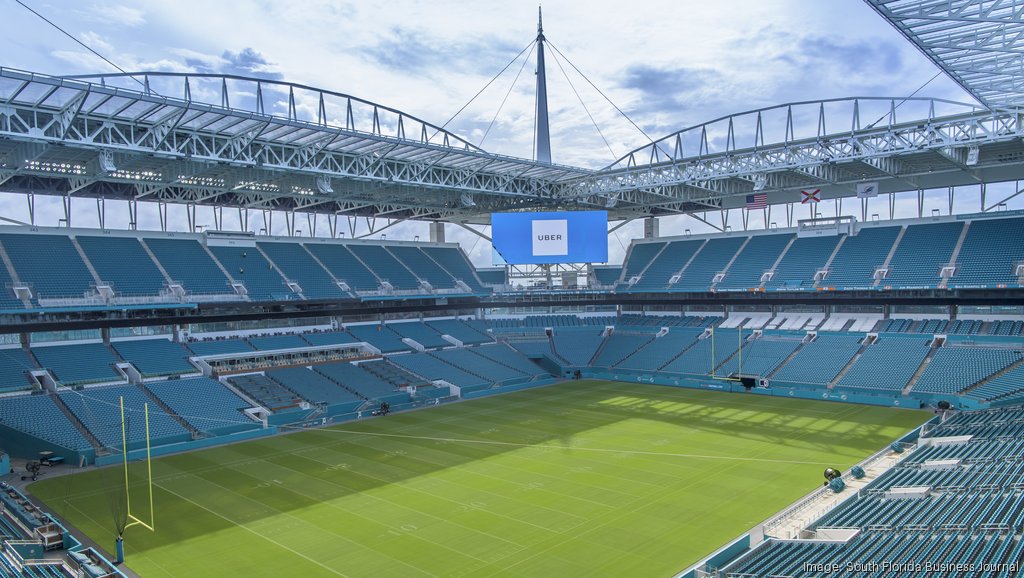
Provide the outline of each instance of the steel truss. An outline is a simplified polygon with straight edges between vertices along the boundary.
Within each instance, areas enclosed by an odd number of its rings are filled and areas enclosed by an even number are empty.
[[[247,211],[280,211],[293,213],[326,214],[334,232],[337,215],[382,218],[390,222],[411,219],[487,224],[491,212],[533,209],[608,209],[613,220],[743,208],[746,194],[766,192],[770,204],[792,203],[800,189],[820,188],[822,200],[854,196],[857,182],[879,181],[882,193],[1014,180],[1024,174],[1024,131],[1019,108],[988,109],[937,99],[851,98],[789,104],[732,115],[679,131],[632,152],[600,172],[489,154],[443,129],[396,110],[345,95],[293,84],[229,76],[146,73],[71,79],[0,69],[0,186],[4,191],[64,196],[66,206],[77,197],[158,203],[164,220],[168,203],[188,205],[190,216],[198,205],[238,208],[240,221],[248,221]]]
[[[1024,70],[1021,66],[1021,54],[1024,49],[1024,2],[1019,0],[866,0],[875,10],[965,90],[986,106],[993,107],[1024,103]]]

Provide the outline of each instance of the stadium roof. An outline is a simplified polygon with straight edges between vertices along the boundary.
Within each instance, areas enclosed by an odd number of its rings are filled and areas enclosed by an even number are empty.
[[[984,105],[992,107],[1024,102],[1024,3],[1019,0],[866,0],[870,5],[957,83]]]

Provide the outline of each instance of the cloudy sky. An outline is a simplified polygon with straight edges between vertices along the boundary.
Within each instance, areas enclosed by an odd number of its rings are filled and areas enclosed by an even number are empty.
[[[920,94],[967,102],[971,99],[944,75],[932,80],[938,70],[860,0],[734,0],[730,2],[683,0],[637,2],[560,0],[544,2],[553,154],[555,162],[598,168],[631,150],[665,134],[731,113],[789,102],[851,96],[904,96],[922,88]],[[334,0],[197,0],[113,2],[22,0],[26,4],[125,70],[216,72],[280,79],[359,96],[442,125],[472,100],[447,128],[492,152],[532,157],[533,105],[533,63],[514,59],[536,36],[537,3],[514,1],[434,1],[346,2]],[[1,66],[57,75],[114,72],[113,68],[13,0],[0,0],[0,15],[7,26],[0,42]],[[490,261],[490,245],[451,225],[448,239],[461,241],[479,265]],[[641,234],[638,222],[609,237],[611,261],[619,261],[630,238]],[[0,194],[0,217],[27,218],[22,198]],[[39,224],[57,224],[60,201],[38,199]],[[95,204],[82,200],[73,219],[76,226],[96,226]],[[662,233],[702,228],[697,221],[684,217],[663,219]],[[389,230],[389,238],[427,236],[424,224],[404,224]],[[108,204],[108,227],[126,221],[126,211]],[[156,228],[156,209],[142,209],[142,227]],[[976,210],[977,198],[965,192],[962,210]],[[906,195],[897,212],[915,211],[911,195]],[[929,194],[936,207],[945,205],[945,191]],[[472,97],[511,62],[511,66],[476,98]],[[183,212],[174,221],[184,228]]]

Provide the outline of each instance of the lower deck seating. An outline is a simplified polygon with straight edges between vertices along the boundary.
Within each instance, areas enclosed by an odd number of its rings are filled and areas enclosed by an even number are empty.
[[[861,347],[862,336],[856,335],[819,333],[813,341],[805,344],[795,356],[772,376],[773,381],[824,386],[829,384],[849,362]]]
[[[493,342],[492,338],[484,332],[482,333],[468,324],[456,319],[446,319],[442,320],[430,320],[425,323],[441,334],[447,334],[467,345]]]
[[[198,356],[243,353],[252,352],[254,349],[245,339],[235,338],[230,339],[222,339],[198,341],[191,342],[187,344],[188,348]]]
[[[956,393],[996,373],[1011,364],[1021,359],[1021,352],[1007,349],[954,346],[946,346],[938,349],[925,370],[914,386],[914,391],[921,393]]]
[[[393,385],[360,367],[359,365],[350,363],[329,363],[315,366],[314,370],[341,386],[369,400],[386,401],[392,404],[410,400],[408,393],[397,390]]]
[[[297,411],[302,400],[296,393],[288,389],[277,382],[262,374],[246,374],[227,378],[228,383],[259,404],[275,413],[280,413],[288,411]]]
[[[304,367],[294,367],[267,371],[266,376],[281,384],[312,403],[322,403],[341,406],[340,411],[353,411],[363,403],[364,399],[327,378],[321,374]]]
[[[568,362],[570,366],[576,366],[580,367],[587,366],[604,339],[599,329],[595,327],[581,329],[568,329],[560,328],[553,334],[553,341],[556,353]]]
[[[393,363],[429,380],[443,380],[462,388],[464,392],[479,390],[491,386],[491,381],[464,371],[445,362],[427,353],[418,353],[406,355],[396,356],[390,359]]]
[[[70,450],[86,450],[92,447],[86,438],[59,408],[50,394],[27,395],[11,396],[0,398],[0,426],[7,427]]]
[[[918,338],[905,338],[883,335],[877,341],[866,348],[861,356],[838,382],[837,387],[866,390],[899,391],[906,385],[917,370],[928,353],[928,339]]]
[[[0,349],[0,393],[28,389],[30,385],[28,372],[37,368],[26,352],[21,347],[16,348]]]
[[[497,344],[470,348],[467,350],[475,354],[480,355],[509,367],[527,375],[536,376],[548,375],[547,372],[531,362],[519,352],[504,344]]]
[[[493,382],[498,382],[523,379],[527,374],[502,364],[483,356],[473,354],[468,348],[454,348],[432,352],[431,355],[464,371],[487,379]]]
[[[122,435],[121,401],[123,397],[129,450],[144,447],[146,440],[144,405],[149,404],[149,416],[150,444],[155,445],[190,439],[190,433],[172,417],[164,412],[140,389],[132,384],[122,386],[94,387],[76,391],[64,391],[59,394],[61,399],[87,429],[106,446],[119,448],[123,446]]]
[[[215,380],[203,377],[186,379],[176,379],[147,383],[145,387],[183,419],[198,431],[218,435],[223,435],[260,427],[241,411],[250,405]]]

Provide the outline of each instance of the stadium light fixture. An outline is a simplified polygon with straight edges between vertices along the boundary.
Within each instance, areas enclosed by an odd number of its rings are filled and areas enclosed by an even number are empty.
[[[767,175],[761,173],[753,175],[753,191],[762,191],[766,187],[767,183]]]
[[[980,150],[978,146],[973,146],[968,148],[967,155],[965,163],[968,166],[974,166],[978,164],[980,155]]]
[[[106,173],[113,173],[117,171],[117,168],[113,158],[113,153],[108,150],[101,150],[99,153],[98,162],[101,170]]]
[[[326,175],[319,175],[316,180],[316,187],[318,191],[322,194],[330,194],[334,192],[332,187],[330,178]]]

